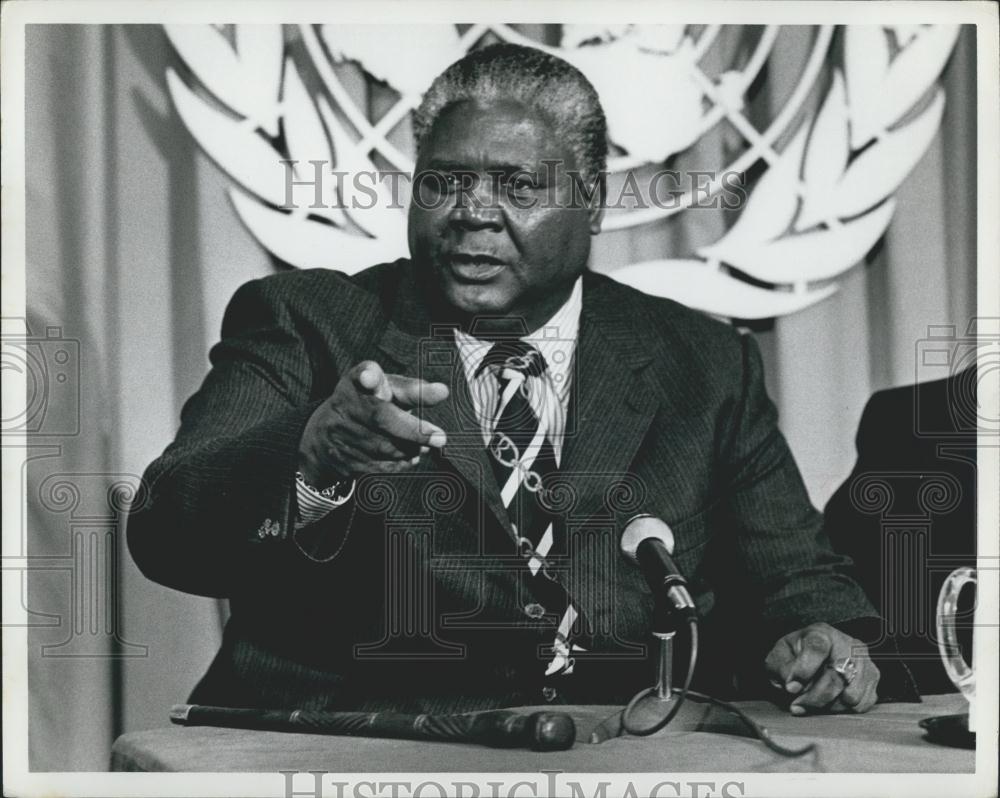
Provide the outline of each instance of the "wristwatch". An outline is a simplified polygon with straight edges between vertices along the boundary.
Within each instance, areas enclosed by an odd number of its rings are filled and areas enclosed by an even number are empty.
[[[297,471],[295,477],[297,484],[301,485],[306,491],[325,500],[335,502],[338,506],[345,503],[352,497],[357,482],[353,479],[338,480],[328,487],[318,488],[308,483],[302,473]]]

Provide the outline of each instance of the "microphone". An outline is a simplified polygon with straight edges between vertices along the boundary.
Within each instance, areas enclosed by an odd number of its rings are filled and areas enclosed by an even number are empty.
[[[674,536],[668,525],[661,519],[648,515],[638,515],[627,523],[620,542],[621,551],[631,561],[638,565],[656,598],[666,600],[671,608],[686,619],[696,619],[695,605],[687,588],[687,583],[670,556],[674,548]]]

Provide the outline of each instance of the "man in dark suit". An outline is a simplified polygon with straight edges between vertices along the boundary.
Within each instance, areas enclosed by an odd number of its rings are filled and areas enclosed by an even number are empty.
[[[936,639],[936,608],[938,595],[947,575],[958,566],[976,566],[976,450],[977,442],[976,369],[973,365],[944,379],[882,391],[872,396],[865,409],[857,433],[857,461],[853,471],[828,502],[824,514],[827,533],[836,550],[855,560],[859,581],[883,618],[898,647],[898,660],[906,663],[921,693],[934,694],[955,690],[942,663]],[[963,617],[964,631],[971,633],[971,614]],[[965,658],[971,661],[971,644],[965,650]]]
[[[772,682],[794,711],[865,711],[876,701],[879,673],[859,638],[876,613],[826,540],[765,392],[760,355],[753,339],[669,300],[650,297],[585,269],[592,235],[600,232],[606,143],[605,119],[594,89],[574,67],[534,49],[501,45],[473,52],[438,76],[414,118],[419,160],[408,228],[412,259],[379,265],[351,277],[330,271],[301,271],[257,280],[239,288],[228,309],[206,382],[185,406],[177,438],[147,471],[148,497],[130,517],[127,536],[135,560],[150,578],[182,590],[230,599],[232,613],[220,652],[191,700],[226,705],[362,708],[438,712],[538,703],[622,701],[653,680],[647,651],[655,604],[641,575],[618,551],[622,529],[637,514],[654,515],[673,527],[676,561],[690,581],[705,640],[697,678],[715,690]]]

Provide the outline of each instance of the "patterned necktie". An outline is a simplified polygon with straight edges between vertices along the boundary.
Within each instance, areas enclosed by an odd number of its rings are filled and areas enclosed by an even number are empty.
[[[538,618],[550,613],[560,619],[546,676],[572,673],[574,664],[570,650],[583,650],[569,643],[578,612],[570,597],[549,564],[547,559],[562,553],[564,533],[562,518],[549,510],[553,503],[547,500],[547,492],[559,472],[549,431],[529,401],[529,378],[541,378],[548,367],[542,355],[534,346],[519,340],[498,342],[488,352],[476,374],[490,367],[498,380],[499,393],[489,448],[494,472],[501,490],[501,496],[516,534],[518,552],[527,559],[531,589],[546,605],[529,605]],[[554,391],[543,391],[544,401],[559,401]]]

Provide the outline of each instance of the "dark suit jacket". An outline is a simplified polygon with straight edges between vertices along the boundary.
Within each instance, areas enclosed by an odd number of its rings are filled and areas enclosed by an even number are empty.
[[[861,585],[886,621],[888,631],[894,635],[903,658],[922,693],[943,693],[954,689],[941,662],[935,636],[936,601],[944,579],[955,567],[976,565],[976,488],[975,367],[949,378],[875,393],[866,407],[857,433],[858,460],[851,474],[831,498],[825,509],[826,528],[835,548],[855,560]]]
[[[192,698],[230,705],[385,707],[414,711],[455,711],[541,701],[542,647],[551,644],[554,623],[527,618],[524,563],[516,556],[451,332],[433,326],[418,288],[420,275],[403,259],[349,276],[327,270],[287,272],[241,286],[226,312],[220,343],[211,351],[212,369],[200,390],[185,405],[177,438],[146,471],[147,492],[128,520],[130,552],[146,576],[183,591],[230,598],[232,612],[220,653]],[[646,656],[653,604],[643,578],[617,551],[622,526],[634,514],[647,511],[668,521],[676,538],[675,559],[690,581],[702,621],[703,644],[697,679],[718,691],[731,691],[735,674],[759,678],[763,656],[780,635],[819,620],[835,623],[875,613],[849,572],[850,562],[830,549],[765,393],[760,356],[753,339],[672,301],[651,297],[599,275],[587,272],[562,468],[567,534],[562,570],[588,623],[591,654],[578,656],[575,674],[561,679],[558,700],[593,702],[625,699],[653,679],[653,661]],[[416,412],[448,431],[449,444],[410,474],[361,478],[353,501],[321,521],[294,533],[293,478],[300,435],[316,404],[330,395],[341,374],[362,359],[376,359],[386,370],[450,384],[448,401]]]

